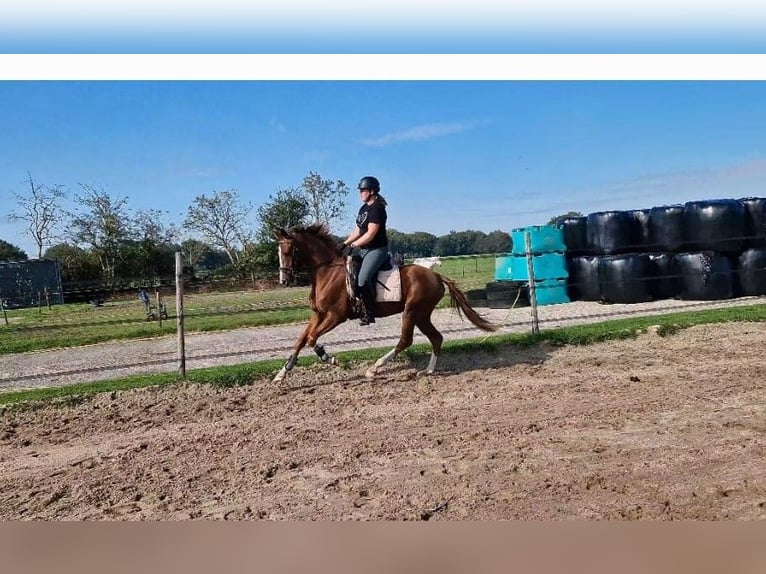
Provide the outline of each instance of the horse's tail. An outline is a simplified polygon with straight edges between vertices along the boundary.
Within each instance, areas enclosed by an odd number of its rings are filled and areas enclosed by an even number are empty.
[[[465,295],[460,289],[454,281],[438,273],[434,272],[438,278],[448,289],[450,296],[450,306],[457,311],[460,316],[461,312],[478,328],[489,332],[493,332],[499,329],[500,325],[496,325],[486,320],[473,309],[469,303]]]

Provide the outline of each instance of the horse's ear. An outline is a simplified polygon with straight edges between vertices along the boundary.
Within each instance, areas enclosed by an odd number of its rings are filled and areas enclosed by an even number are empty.
[[[288,239],[289,235],[284,229],[280,228],[275,228],[273,231],[274,237],[278,240]]]

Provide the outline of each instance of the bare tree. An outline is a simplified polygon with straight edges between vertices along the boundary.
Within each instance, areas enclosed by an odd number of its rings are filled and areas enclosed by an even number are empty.
[[[192,205],[188,207],[187,214],[183,226],[188,229],[200,233],[212,246],[220,248],[225,251],[232,264],[236,266],[239,260],[239,251],[250,235],[246,224],[247,218],[252,208],[250,204],[243,204],[236,189],[231,189],[219,192],[214,190],[212,196],[208,197],[204,194],[196,197]]]
[[[210,250],[210,246],[209,246],[203,242],[193,238],[187,238],[182,241],[180,245],[184,257],[189,266],[194,270],[200,261]]]
[[[65,215],[60,206],[60,200],[68,194],[63,186],[57,185],[50,187],[44,186],[36,183],[28,171],[28,178],[25,183],[29,186],[25,194],[14,193],[19,209],[11,212],[8,216],[9,221],[24,221],[27,225],[27,231],[37,245],[37,258],[42,259],[43,247],[51,245],[57,231],[58,224],[62,221]]]
[[[97,256],[102,269],[104,279],[108,280],[114,277],[115,264],[120,252],[120,247],[124,242],[132,237],[132,222],[126,206],[128,198],[112,198],[103,188],[97,189],[91,185],[79,184],[83,192],[75,199],[80,207],[78,212],[71,214],[70,232],[74,241],[78,244],[87,246]]]
[[[348,188],[342,180],[333,181],[325,180],[317,173],[311,172],[302,181],[301,190],[307,199],[309,210],[309,215],[315,222],[324,224],[331,230],[333,223],[346,215],[345,211],[346,207],[345,199],[348,194]]]
[[[167,221],[167,213],[157,209],[137,210],[134,219],[134,225],[136,234],[138,240],[148,242],[157,245],[163,245],[172,244],[176,242],[179,236],[179,231],[174,223]]]

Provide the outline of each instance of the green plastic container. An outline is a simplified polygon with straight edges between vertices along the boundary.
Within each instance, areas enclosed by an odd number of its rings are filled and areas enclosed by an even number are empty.
[[[563,228],[559,226],[548,225],[546,226],[532,226],[514,229],[511,233],[512,241],[512,255],[526,255],[525,238],[525,232],[530,232],[531,248],[532,254],[551,252],[561,252],[566,251],[566,246],[564,240]]]
[[[566,258],[564,253],[548,253],[532,256],[532,264],[534,279],[537,280],[561,278],[567,278],[568,274],[566,263]],[[512,272],[513,280],[520,281],[529,280],[527,256],[512,256]]]
[[[547,279],[540,281],[535,281],[535,294],[536,302],[538,306],[566,303],[571,302],[567,293],[567,279]]]
[[[495,258],[495,280],[501,281],[504,280],[512,281],[512,274],[513,256],[501,256]]]

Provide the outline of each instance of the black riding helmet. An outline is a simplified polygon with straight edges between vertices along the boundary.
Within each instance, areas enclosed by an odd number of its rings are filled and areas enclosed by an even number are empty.
[[[370,189],[374,195],[378,194],[380,190],[380,184],[377,178],[370,176],[365,176],[360,180],[358,185],[358,189]]]

